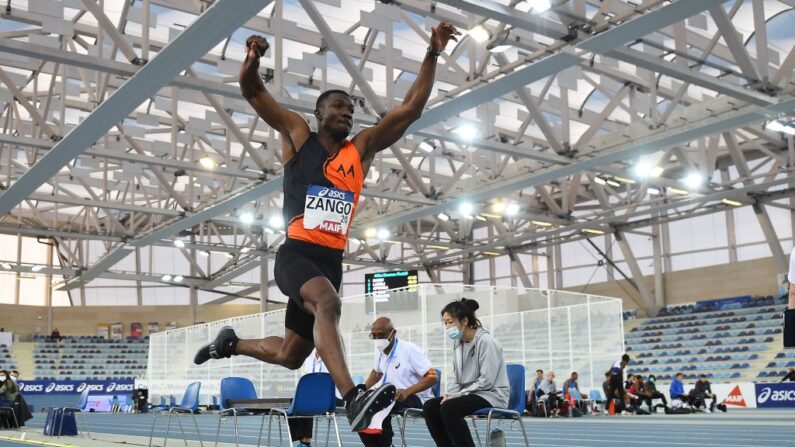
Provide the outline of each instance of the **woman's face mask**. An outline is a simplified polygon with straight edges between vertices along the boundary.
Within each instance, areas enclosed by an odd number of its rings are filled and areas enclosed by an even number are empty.
[[[5,382],[7,378],[8,377],[4,375],[0,375],[0,382]]]
[[[446,332],[448,337],[452,340],[459,340],[463,337],[464,333],[458,326],[452,326],[448,328],[447,327]]]

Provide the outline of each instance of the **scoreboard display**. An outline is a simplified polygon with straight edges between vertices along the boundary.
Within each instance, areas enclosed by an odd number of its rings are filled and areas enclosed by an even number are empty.
[[[418,305],[417,298],[417,294],[418,274],[417,270],[402,270],[398,271],[371,273],[365,274],[365,287],[367,312],[373,312],[373,303],[380,303],[376,305],[379,311],[384,311],[407,310],[416,309]],[[390,294],[389,292],[398,289],[402,289],[401,292]]]
[[[418,274],[417,270],[402,270],[399,271],[372,273],[365,274],[365,293],[369,295],[373,295],[376,299],[388,297],[388,291],[408,287],[410,292],[416,292],[416,287],[410,287],[418,284]]]

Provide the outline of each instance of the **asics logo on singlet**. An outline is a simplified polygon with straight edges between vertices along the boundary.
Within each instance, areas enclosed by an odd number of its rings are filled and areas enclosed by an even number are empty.
[[[318,197],[326,197],[334,199],[345,199],[346,195],[344,191],[338,191],[325,188],[320,191],[317,194]]]

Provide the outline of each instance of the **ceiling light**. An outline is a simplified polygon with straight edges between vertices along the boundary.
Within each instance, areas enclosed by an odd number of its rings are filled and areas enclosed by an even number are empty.
[[[490,37],[490,33],[483,26],[479,25],[466,32],[475,42],[480,43],[486,42]]]
[[[213,169],[217,166],[213,159],[209,157],[205,156],[200,159],[199,162],[201,166],[207,169]]]
[[[514,203],[508,203],[505,208],[505,215],[510,216],[514,216],[518,215],[520,211],[520,207],[518,204]]]
[[[491,256],[500,256],[503,254],[496,252],[484,251],[483,254]]]
[[[428,140],[424,140],[419,144],[418,148],[422,151],[428,153],[432,152],[435,148],[435,146]]]
[[[446,214],[445,213],[441,213],[437,216],[439,220],[445,221],[449,221],[450,217]]]
[[[552,5],[550,0],[526,0],[530,7],[533,13],[540,14],[549,10]]]
[[[230,259],[234,257],[234,254],[229,252],[225,252],[224,255],[225,257],[230,258]]]
[[[448,247],[435,245],[427,245],[428,248],[432,248],[442,250],[448,250]]]
[[[478,216],[475,216],[477,220],[483,221],[487,221],[486,217],[480,215],[476,215]]]
[[[504,199],[496,199],[492,204],[491,209],[493,212],[501,214],[505,211],[507,203]]]
[[[700,174],[695,172],[691,172],[682,180],[686,187],[691,189],[695,189],[701,186],[704,180]]]
[[[0,266],[7,270],[11,270],[12,268],[12,267],[9,263],[5,262],[3,262]]]
[[[583,232],[599,235],[603,235],[604,233],[604,231],[596,229],[585,228],[584,230],[583,228]]]
[[[459,205],[458,209],[461,214],[466,217],[471,217],[472,214],[474,210],[474,206],[469,202],[463,202]]]
[[[620,187],[621,185],[621,184],[613,180],[607,180],[606,183],[611,186],[616,187]]]
[[[377,238],[381,240],[386,240],[390,235],[391,234],[389,230],[384,228],[382,228],[377,230]]]
[[[497,214],[487,213],[481,213],[480,215],[484,217],[490,218],[497,219],[501,218],[501,216]]]
[[[656,188],[651,187],[647,187],[647,192],[654,195],[658,195],[660,194],[660,190]]]
[[[184,279],[185,278],[181,275],[175,275],[173,279],[174,282],[179,283],[183,281]]]
[[[174,246],[181,249],[184,248],[185,248],[185,243],[183,240],[177,239],[173,241]]]
[[[166,274],[161,277],[162,281],[166,281],[167,282],[172,280],[172,275],[168,274]]]
[[[35,265],[31,267],[31,271],[34,272],[38,272],[42,270],[43,268],[43,266],[39,265]]]
[[[606,180],[603,179],[599,177],[594,177],[594,182],[601,185],[605,185],[607,184]]]
[[[741,202],[725,198],[721,201],[725,204],[732,206],[739,207],[743,205]]]
[[[674,194],[684,195],[688,195],[689,194],[688,191],[687,191],[672,187],[670,187],[669,186],[668,191]]]
[[[251,251],[251,248],[249,247],[245,247],[241,248],[240,252],[243,253],[247,253]]]
[[[367,228],[365,231],[365,236],[368,238],[372,238],[376,236],[377,232],[377,230],[376,229],[371,227],[372,228]]]
[[[657,177],[661,176],[664,171],[664,169],[663,167],[655,166],[651,171],[651,177],[657,178]]]
[[[504,45],[499,45],[492,47],[489,51],[493,53],[502,53],[506,51],[511,48],[511,45],[507,45],[503,44]]]
[[[469,124],[464,124],[454,129],[453,132],[468,142],[476,138],[478,134],[478,130],[473,126]]]
[[[530,222],[537,226],[550,227],[554,225],[551,223],[541,221],[533,220]]]
[[[244,213],[240,215],[240,222],[246,225],[251,224],[254,220],[254,215],[251,213]]]
[[[280,229],[284,226],[284,222],[283,217],[277,214],[270,217],[269,221],[269,225],[274,228],[276,229]]]
[[[265,227],[264,230],[267,233],[273,235],[271,234],[275,234],[275,230],[269,227]]]
[[[209,257],[210,254],[209,251],[199,251],[198,254],[203,257]]]

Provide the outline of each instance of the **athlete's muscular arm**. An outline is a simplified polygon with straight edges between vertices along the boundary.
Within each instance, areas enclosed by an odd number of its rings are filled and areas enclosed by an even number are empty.
[[[251,35],[246,41],[247,55],[240,69],[239,82],[242,95],[265,122],[281,134],[285,141],[283,145],[283,163],[287,163],[308,138],[310,133],[309,126],[300,115],[284,108],[267,91],[258,71],[259,65],[259,58],[266,52],[269,47],[267,40],[260,36]]]
[[[419,74],[407,92],[402,104],[387,113],[378,124],[363,131],[356,135],[353,140],[354,145],[363,153],[363,161],[369,165],[369,162],[377,152],[385,149],[401,138],[409,126],[420,117],[432,90],[436,66],[436,57],[427,54],[421,66]],[[432,31],[430,47],[433,52],[442,53],[450,39],[457,41],[456,35],[462,34],[447,21],[439,23]]]

